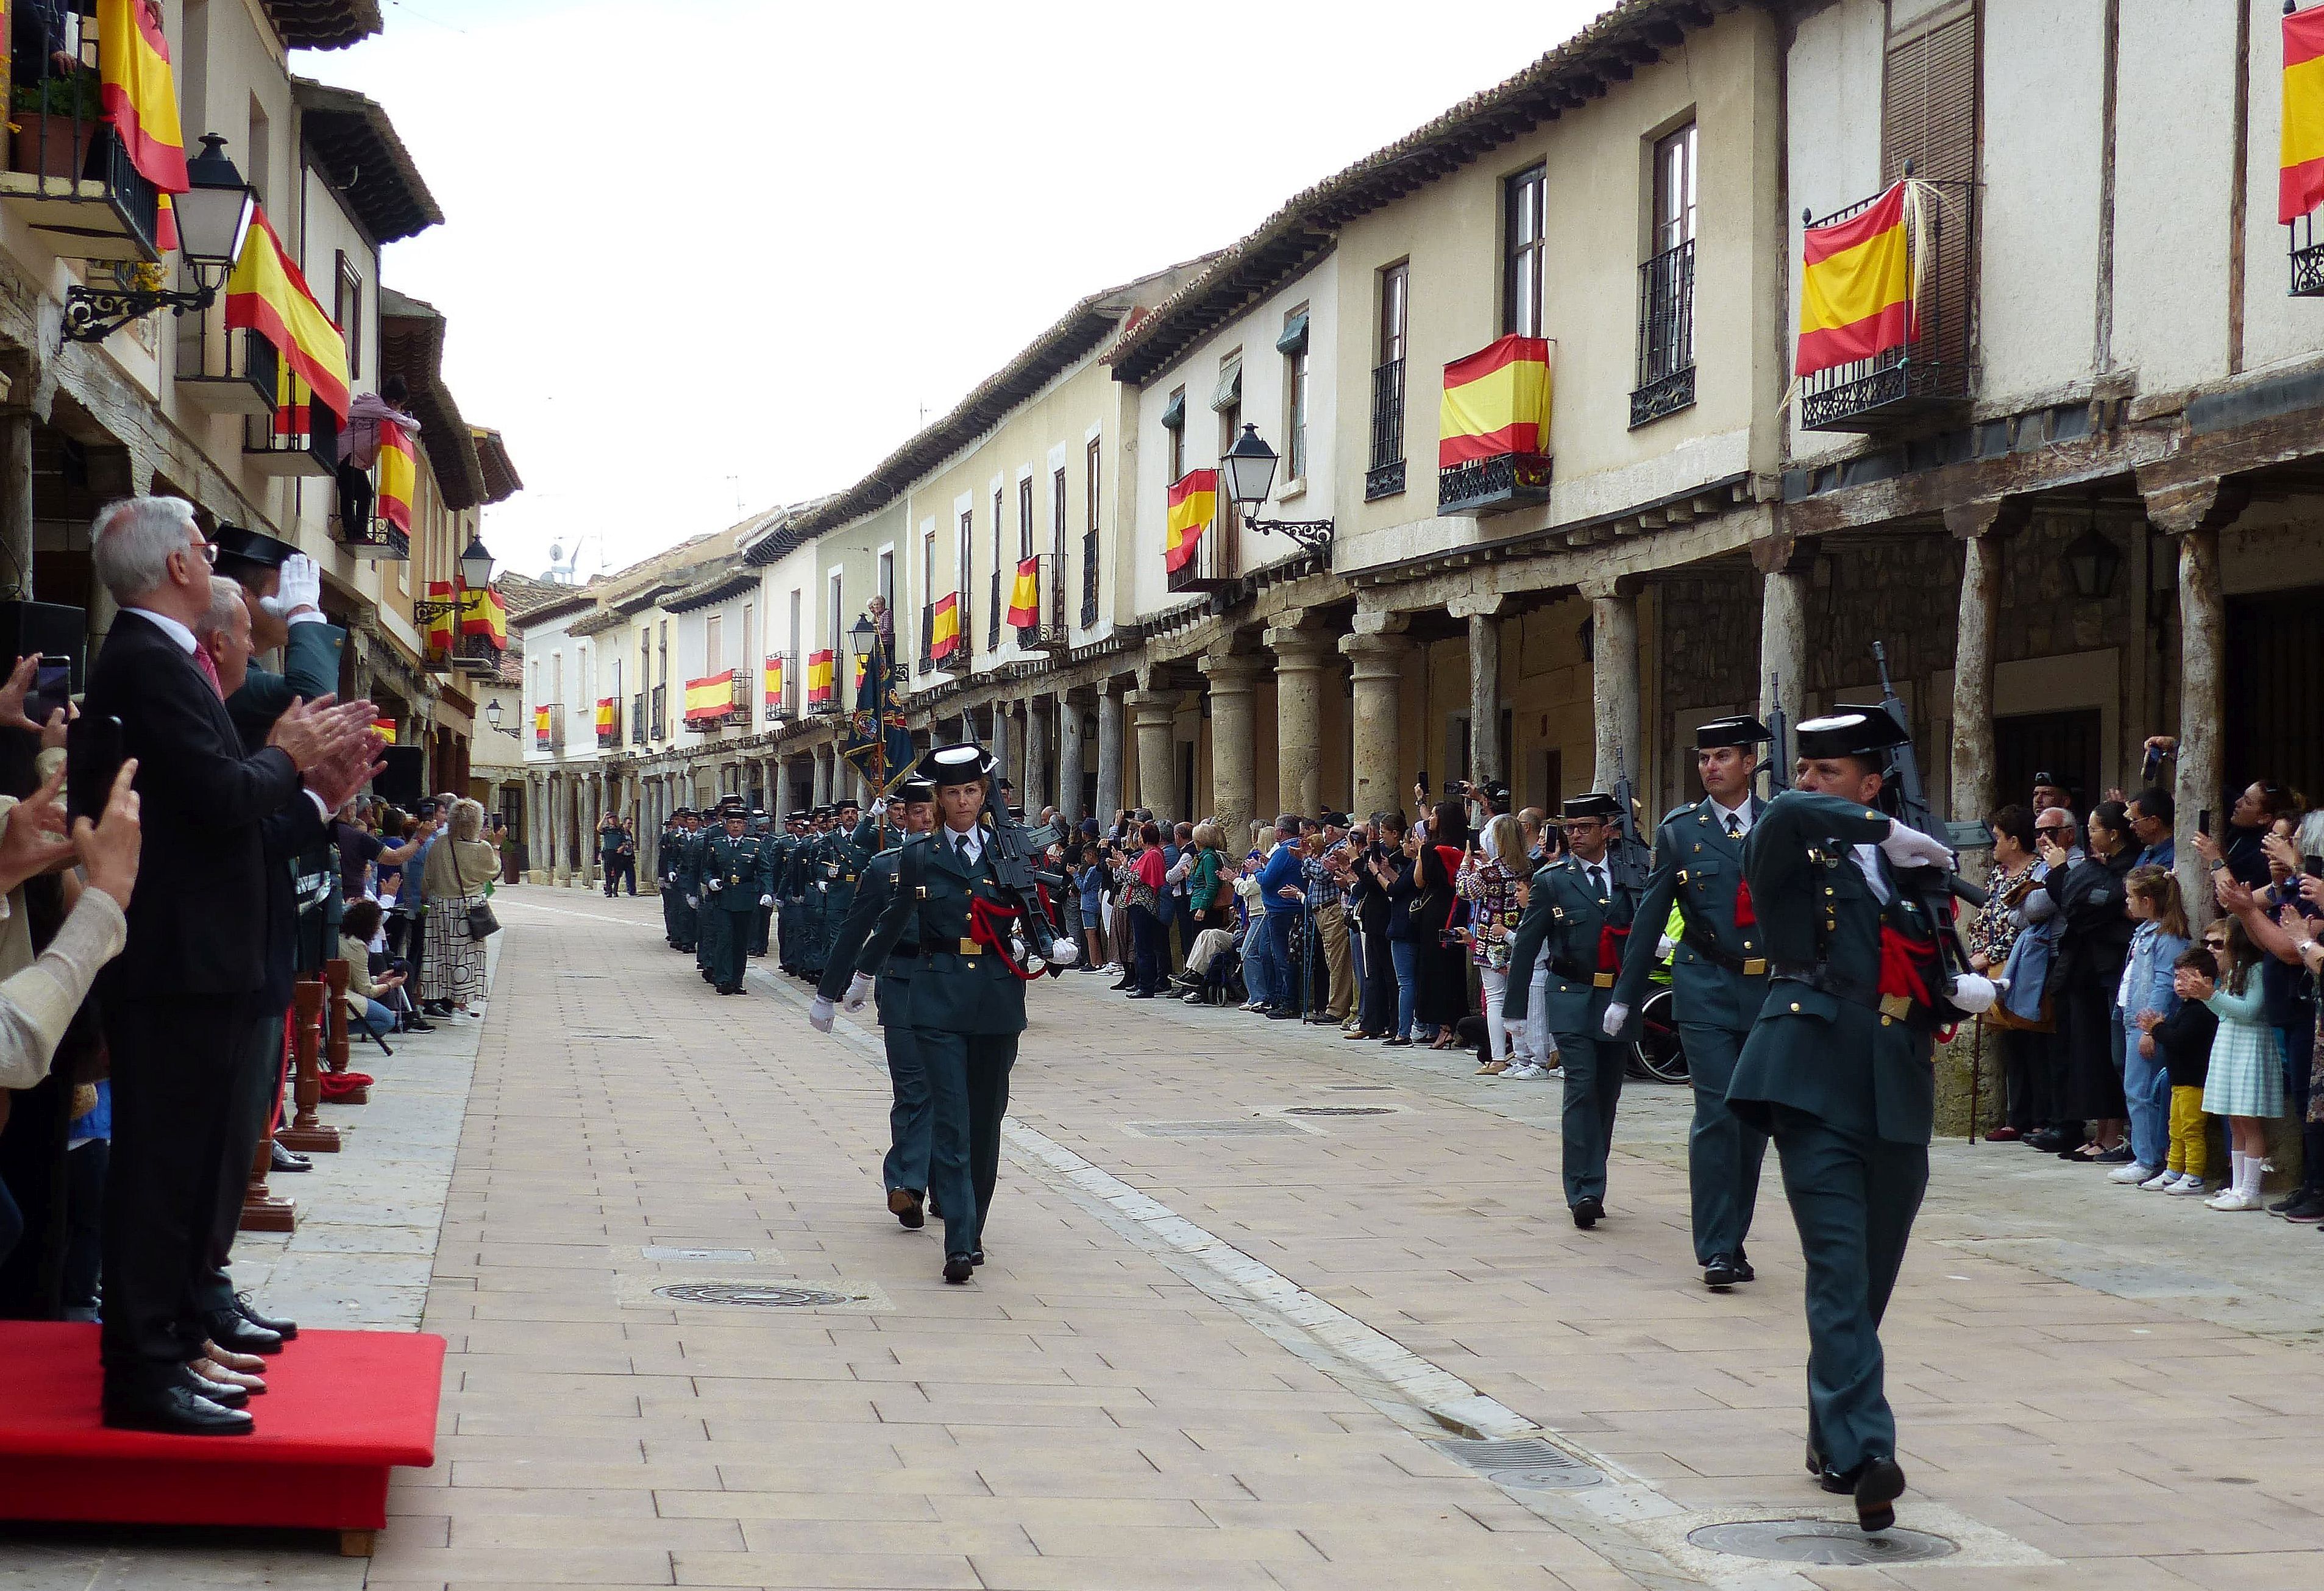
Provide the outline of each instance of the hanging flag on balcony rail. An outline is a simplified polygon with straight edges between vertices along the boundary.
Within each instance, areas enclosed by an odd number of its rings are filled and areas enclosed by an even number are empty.
[[[730,669],[715,675],[687,680],[685,687],[684,718],[688,723],[703,723],[723,719],[733,710],[734,671]]]
[[[142,0],[97,0],[99,72],[104,118],[114,125],[130,163],[159,190],[156,241],[162,253],[175,252],[179,243],[171,195],[189,191],[189,179],[168,42],[158,15]]]
[[[396,422],[382,420],[377,426],[378,450],[377,454],[376,516],[409,536],[412,523],[412,506],[416,487],[416,453],[411,440]],[[360,534],[366,527],[352,527]]]
[[[551,709],[548,705],[535,708],[533,716],[536,749],[549,749],[551,742]]]
[[[912,771],[914,754],[904,715],[899,689],[900,673],[892,656],[886,626],[881,626],[872,647],[856,658],[856,687],[848,733],[839,754],[861,774],[877,795],[892,795],[895,786]]]
[[[1166,528],[1165,562],[1167,570],[1176,571],[1192,560],[1203,533],[1213,518],[1216,505],[1217,476],[1216,469],[1192,469],[1169,488]]]
[[[835,696],[835,673],[833,651],[827,649],[809,652],[807,673],[807,699],[811,706],[832,703]]]
[[[374,721],[372,727],[385,746],[397,744],[397,726],[394,720],[388,718],[380,718]]]
[[[932,661],[948,661],[959,649],[960,634],[957,593],[939,597],[934,605],[932,614],[930,654]]]
[[[854,659],[853,679],[851,689],[853,693],[860,695],[865,680],[868,661],[868,655],[859,655]]]
[[[1022,560],[1016,567],[1006,617],[1007,624],[1019,628],[1031,627],[1038,623],[1038,555]]]
[[[456,587],[452,580],[430,580],[428,585],[427,600],[432,604],[441,605],[434,609],[426,622],[425,640],[428,650],[432,653],[449,652],[456,632],[456,615],[450,605],[456,600]]]
[[[507,626],[505,601],[496,586],[484,590],[463,587],[461,594],[461,612],[459,633],[463,637],[478,636],[486,638],[494,650],[505,650],[507,643]]]
[[[596,700],[595,725],[597,735],[602,744],[615,735],[615,698],[609,697]]]
[[[763,675],[764,707],[770,710],[780,708],[784,705],[785,660],[781,655],[770,655],[765,659]]]
[[[286,363],[277,365],[276,402],[271,424],[272,434],[279,438],[304,438],[309,435],[311,428],[309,407],[311,389],[293,374]]]
[[[1552,400],[1550,344],[1546,339],[1513,335],[1500,338],[1476,353],[1445,365],[1440,415],[1439,468],[1448,468],[1486,458],[1517,455],[1536,456],[1546,451]]]
[[[254,212],[248,237],[227,281],[226,322],[228,328],[254,328],[280,352],[286,367],[313,389],[314,397],[345,421],[350,403],[346,341],[339,329],[321,309],[300,271],[273,232],[262,207]]]
[[[2286,14],[2282,20],[2283,58],[2279,220],[2288,226],[2324,204],[2324,9],[2311,9]]]
[[[1914,236],[1919,210],[1913,190],[1926,186],[1899,180],[1861,213],[1804,232],[1801,311],[1794,374],[1800,376],[1868,359],[1910,342],[1914,333]]]

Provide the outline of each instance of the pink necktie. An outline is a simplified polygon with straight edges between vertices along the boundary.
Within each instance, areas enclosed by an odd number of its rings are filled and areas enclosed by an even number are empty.
[[[214,660],[203,648],[197,644],[192,655],[198,668],[223,700],[225,694]]]

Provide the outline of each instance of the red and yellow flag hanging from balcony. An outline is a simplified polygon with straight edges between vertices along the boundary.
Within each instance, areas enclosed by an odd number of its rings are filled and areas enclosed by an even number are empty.
[[[179,240],[170,196],[189,191],[189,179],[168,43],[157,10],[143,0],[98,0],[97,14],[102,114],[115,130],[130,164],[159,190],[156,243],[164,254],[176,250]]]
[[[496,650],[505,650],[507,643],[507,623],[504,598],[495,587],[481,590],[463,587],[461,594],[461,611],[459,632],[463,637],[484,637]]]
[[[416,488],[416,453],[412,443],[401,426],[392,421],[379,421],[375,515],[408,536],[411,531],[413,501]]]
[[[247,239],[227,281],[226,322],[229,328],[252,328],[277,348],[287,369],[312,389],[312,395],[343,421],[348,416],[350,400],[346,346],[341,332],[321,309],[300,272],[278,240],[262,208],[254,210]]]
[[[428,583],[427,600],[435,605],[427,622],[425,639],[428,650],[432,653],[447,653],[451,649],[456,632],[456,618],[453,607],[456,593],[452,580],[432,580]]]
[[[1858,215],[1804,232],[1800,324],[1794,373],[1800,376],[1868,359],[1908,343],[1914,333],[1911,182],[1900,180]]]
[[[1440,416],[1439,469],[1509,455],[1536,456],[1546,451],[1553,393],[1549,341],[1514,334],[1500,338],[1476,353],[1445,365]]]
[[[809,652],[807,671],[807,699],[810,705],[828,704],[834,699],[835,673],[833,651],[827,649]]]
[[[960,634],[957,593],[939,597],[932,606],[930,655],[933,661],[946,661],[959,650]]]
[[[1165,553],[1166,569],[1176,572],[1192,560],[1203,532],[1214,517],[1217,494],[1217,471],[1213,469],[1189,470],[1168,492]]]
[[[868,653],[855,655],[851,685],[851,695],[860,698],[870,659]]]
[[[607,697],[597,700],[595,707],[595,726],[598,739],[603,745],[615,735],[616,706],[614,698]]]
[[[371,726],[384,745],[394,745],[397,742],[397,726],[394,720],[388,718],[377,718]]]
[[[780,708],[784,705],[785,660],[782,655],[770,655],[763,661],[763,696],[765,708],[770,710]]]
[[[2283,55],[2279,220],[2288,226],[2324,204],[2324,9],[2311,9],[2285,15],[2282,21]]]
[[[687,680],[684,698],[684,719],[690,725],[724,719],[733,709],[734,671],[730,669],[715,675]]]
[[[1005,621],[1012,626],[1021,628],[1033,626],[1038,623],[1039,600],[1038,583],[1038,555],[1022,560],[1016,567]]]
[[[551,708],[548,706],[540,706],[534,709],[533,721],[536,749],[549,749],[551,743]]]

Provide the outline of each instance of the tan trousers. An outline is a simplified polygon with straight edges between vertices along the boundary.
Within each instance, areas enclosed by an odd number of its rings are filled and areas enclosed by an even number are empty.
[[[1335,1022],[1346,1022],[1354,1006],[1355,985],[1349,933],[1342,908],[1335,903],[1319,908],[1313,913],[1328,972],[1328,1013]]]

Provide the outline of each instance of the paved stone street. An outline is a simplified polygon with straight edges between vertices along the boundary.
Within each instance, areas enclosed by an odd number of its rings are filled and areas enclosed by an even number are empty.
[[[718,1000],[662,942],[651,903],[519,888],[500,896],[505,934],[424,1312],[450,1345],[438,1466],[401,1475],[367,1585],[375,1591],[492,1585],[945,1587],[1568,1586],[2286,1587],[2324,1574],[2324,1466],[2301,1413],[2324,1405],[2317,1341],[2324,1246],[2314,1232],[2113,1188],[2011,1146],[1939,1145],[1933,1188],[1886,1333],[1910,1493],[1900,1522],[1958,1548],[1930,1565],[1789,1566],[1702,1550],[1688,1534],[1728,1521],[1845,1517],[1802,1473],[1800,1275],[1788,1219],[1771,1190],[1751,1247],[1762,1280],[1726,1299],[1705,1293],[1687,1260],[1679,1094],[1633,1084],[1604,1226],[1576,1233],[1555,1191],[1554,1088],[1471,1078],[1469,1063],[1161,1002],[1130,1006],[1084,974],[1036,987],[989,1263],[973,1288],[943,1287],[934,1236],[899,1231],[879,1198],[887,1087],[866,1029],[813,1034],[796,984],[760,970],[749,998]],[[171,1583],[355,1585],[363,1571],[296,1545],[179,1538],[167,1556]],[[1461,1434],[1527,1439],[1600,1473],[1597,1485],[1504,1488],[1438,1444]],[[802,1309],[689,1302],[656,1290],[722,1281],[816,1288],[827,1301]],[[9,1545],[0,1586],[160,1584],[129,1572],[50,1574]]]

